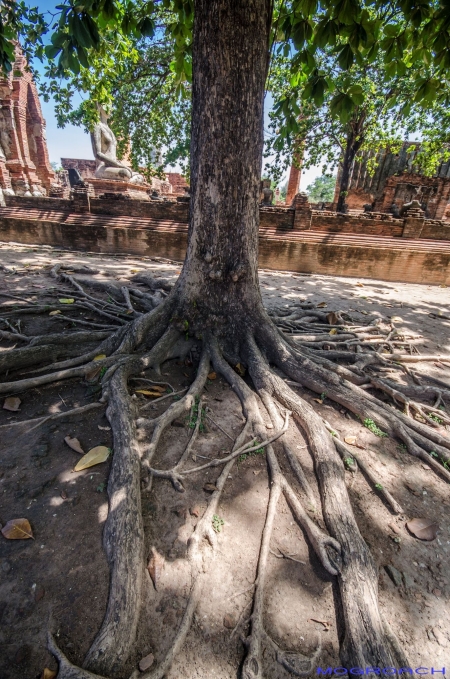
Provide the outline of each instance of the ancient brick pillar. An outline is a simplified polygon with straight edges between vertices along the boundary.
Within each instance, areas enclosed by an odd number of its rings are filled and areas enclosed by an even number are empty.
[[[16,50],[16,57],[11,74],[6,78],[0,80],[0,187],[20,195],[46,195],[55,179],[55,175],[50,165],[46,141],[45,125],[36,88],[31,73],[26,71],[26,59],[22,54],[18,44]]]
[[[425,223],[424,212],[419,208],[410,208],[407,212],[404,221],[404,226],[402,236],[403,238],[407,238],[416,239],[420,238]]]
[[[288,183],[286,198],[286,205],[291,206],[295,197],[299,191],[301,175],[301,171],[303,158],[303,146],[301,146],[300,150],[294,153],[293,164],[291,165]]]
[[[303,193],[298,193],[293,200],[293,206],[295,210],[293,229],[296,230],[309,230],[311,227],[312,211],[309,202],[307,194]]]

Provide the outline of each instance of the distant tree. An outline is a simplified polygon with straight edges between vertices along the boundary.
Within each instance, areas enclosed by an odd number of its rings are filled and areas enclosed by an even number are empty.
[[[306,187],[306,192],[312,202],[330,202],[333,200],[336,181],[336,175],[322,175],[315,178],[313,182]]]

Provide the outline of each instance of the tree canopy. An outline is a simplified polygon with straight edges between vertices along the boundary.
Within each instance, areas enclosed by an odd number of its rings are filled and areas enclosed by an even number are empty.
[[[314,202],[332,202],[334,195],[336,181],[336,177],[332,175],[322,175],[315,178],[311,184],[307,186],[306,191],[310,200]]]

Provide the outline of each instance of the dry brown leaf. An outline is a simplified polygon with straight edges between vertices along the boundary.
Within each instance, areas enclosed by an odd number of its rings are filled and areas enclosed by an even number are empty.
[[[161,574],[164,563],[164,559],[162,555],[152,546],[152,554],[149,560],[147,567],[149,573],[152,580],[154,586],[156,591],[158,588],[158,583],[160,579]]]
[[[3,527],[1,531],[4,537],[8,539],[34,539],[31,527],[28,519],[22,518],[18,519],[13,519],[7,522]]]
[[[215,372],[213,371],[214,372],[210,372],[207,376],[209,380],[215,380],[217,376]]]
[[[74,471],[81,471],[85,469],[96,465],[105,462],[108,458],[111,452],[110,449],[105,446],[96,446],[80,459],[76,466],[75,465]]]
[[[335,325],[337,324],[339,319],[335,313],[336,312],[331,312],[327,314],[327,320],[330,325]]]
[[[49,316],[57,316],[55,315],[61,314],[61,310],[54,310],[49,313]]]
[[[320,404],[323,404],[323,400],[322,399],[314,398],[313,397],[313,401],[314,401]]]
[[[218,490],[215,484],[209,483],[207,483],[203,486],[203,490],[210,493],[214,492],[214,491]]]
[[[336,335],[338,331],[337,332],[337,328],[332,328],[329,333],[329,335]]]
[[[64,439],[65,443],[73,450],[83,455],[84,455],[84,451],[78,439],[76,438],[71,438],[70,436],[66,436]]]
[[[154,662],[154,655],[151,653],[149,654],[143,658],[141,660],[139,663],[139,667],[140,671],[144,672],[152,666]]]
[[[236,372],[242,377],[245,375],[245,369],[239,362],[235,367]]]
[[[159,392],[160,394],[164,394],[167,390],[167,387],[165,387],[158,385],[152,385],[151,390]]]
[[[360,287],[364,287],[364,284],[360,283],[359,281],[357,284],[356,282],[356,286]]]
[[[7,397],[4,402],[3,409],[13,412],[18,412],[20,409],[21,399],[17,397]]]
[[[102,369],[99,367],[93,369],[86,373],[86,378],[88,382],[93,382],[98,375],[100,375]]]
[[[154,398],[156,397],[160,397],[162,392],[144,389],[138,389],[134,391],[136,392],[135,393],[144,395],[145,396]]]
[[[435,539],[437,535],[438,524],[433,521],[429,519],[414,518],[406,523],[408,530],[416,537],[421,540],[427,541],[431,541]]]
[[[349,435],[344,438],[344,440],[345,442],[351,445],[355,445],[356,443],[357,438],[358,437]]]
[[[317,308],[323,308],[327,306],[327,303],[325,302],[319,302],[321,303],[317,304]]]
[[[328,621],[327,621],[316,619],[311,618],[310,621],[311,621],[322,624],[324,627],[325,628],[324,631],[329,631],[329,630],[332,626],[332,624]]]
[[[40,679],[55,679],[56,676],[57,678],[57,671],[52,670],[48,668],[44,668],[43,672]]]

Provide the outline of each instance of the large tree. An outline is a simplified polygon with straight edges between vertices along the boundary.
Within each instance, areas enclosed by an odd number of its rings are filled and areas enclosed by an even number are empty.
[[[136,310],[154,304],[154,298],[139,291],[106,289],[119,297],[109,299],[107,309],[120,309],[120,293],[134,319],[107,337],[97,349],[53,365],[54,343],[65,343],[65,335],[9,352],[9,372],[35,361],[49,364],[42,375],[0,383],[0,393],[10,394],[53,381],[86,374],[103,367],[101,382],[114,439],[114,453],[108,486],[109,512],[104,531],[104,543],[111,571],[109,599],[104,621],[87,655],[83,670],[72,665],[50,637],[49,645],[60,661],[59,679],[86,679],[121,676],[136,636],[143,589],[144,534],[141,509],[141,475],[148,486],[152,479],[169,478],[176,489],[182,490],[188,473],[184,459],[175,467],[166,471],[153,467],[154,454],[166,427],[191,408],[202,409],[198,401],[212,364],[236,392],[241,401],[246,423],[229,456],[200,466],[197,473],[209,465],[222,467],[206,511],[189,542],[188,558],[193,574],[189,600],[172,647],[156,668],[139,675],[148,679],[162,678],[185,639],[207,578],[209,546],[215,543],[211,522],[234,460],[243,452],[265,447],[270,481],[270,495],[259,557],[250,629],[242,671],[243,679],[261,679],[264,675],[264,648],[275,646],[277,662],[298,676],[295,654],[284,653],[270,638],[264,628],[265,577],[277,504],[282,493],[326,570],[337,579],[344,627],[340,651],[343,667],[408,667],[407,659],[378,606],[376,565],[355,521],[344,478],[344,467],[340,453],[349,461],[348,449],[329,430],[319,414],[285,382],[285,377],[344,406],[365,421],[402,441],[412,455],[425,459],[434,470],[450,481],[450,474],[430,452],[449,462],[450,442],[435,430],[429,412],[447,416],[427,405],[426,412],[416,400],[436,397],[436,388],[405,387],[365,372],[366,367],[411,359],[398,352],[388,355],[369,350],[380,342],[391,348],[398,345],[394,328],[380,326],[352,327],[338,313],[330,314],[306,304],[283,310],[274,308],[270,314],[264,309],[258,283],[258,209],[263,143],[263,100],[273,36],[273,8],[271,0],[195,0],[192,51],[191,199],[187,255],[179,279],[164,301],[147,314]],[[128,382],[148,369],[158,370],[164,361],[183,354],[194,345],[199,350],[198,374],[186,393],[155,421],[137,418]],[[327,533],[308,514],[299,498],[311,498],[309,485],[289,440],[290,415],[306,436],[314,462]],[[278,461],[285,454],[295,472],[302,491],[300,496],[288,481]],[[421,416],[421,422],[379,400],[383,391]],[[314,317],[317,321],[314,334],[286,335],[281,329],[304,331],[303,319]],[[88,294],[72,275],[58,272],[81,295]],[[190,3],[176,2],[179,11],[190,17]],[[97,19],[102,11],[96,3],[92,12]],[[366,350],[359,354],[351,350],[357,345]],[[336,341],[336,351],[323,351]],[[79,4],[67,12],[81,12]],[[95,307],[95,298],[89,294],[89,303]],[[350,366],[337,364],[342,357]],[[101,353],[107,357],[92,362]]]

